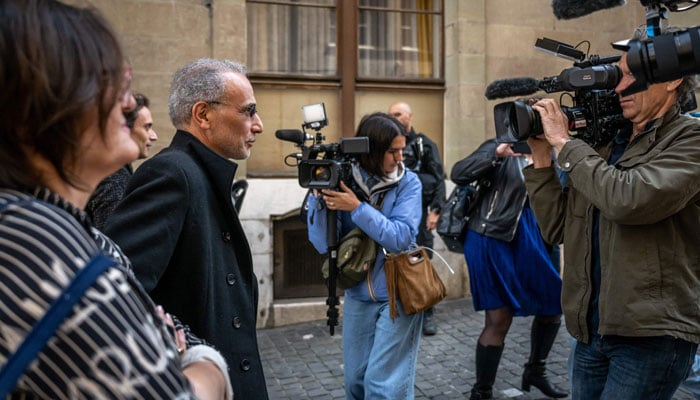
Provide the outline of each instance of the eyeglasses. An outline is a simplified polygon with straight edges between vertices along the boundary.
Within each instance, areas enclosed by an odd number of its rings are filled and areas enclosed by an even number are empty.
[[[256,114],[258,112],[257,107],[255,103],[252,103],[238,110],[240,112],[247,115],[248,117],[252,119]],[[215,104],[233,107],[237,107],[234,105],[222,102],[216,101],[210,101],[206,103],[213,104]]]

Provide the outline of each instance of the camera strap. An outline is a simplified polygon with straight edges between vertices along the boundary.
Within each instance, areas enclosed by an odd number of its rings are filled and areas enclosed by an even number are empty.
[[[381,209],[383,204],[384,198],[388,189],[387,190],[383,190],[383,191],[379,193],[376,202],[373,204],[372,204],[374,208],[375,208],[381,212]]]

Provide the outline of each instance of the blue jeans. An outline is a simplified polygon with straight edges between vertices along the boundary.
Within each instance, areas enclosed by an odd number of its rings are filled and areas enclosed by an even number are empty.
[[[658,337],[631,337],[594,335],[590,344],[577,342],[574,353],[574,360],[572,390],[572,400],[604,399],[609,400],[654,400],[671,399],[681,382],[685,379],[692,364],[698,345],[687,341],[666,336]]]
[[[359,301],[345,295],[343,309],[342,336],[346,399],[413,399],[416,363],[421,336],[423,313],[407,316],[398,302],[399,315],[392,323],[389,313],[388,301],[379,303]]]
[[[688,377],[686,379],[680,386],[694,395],[695,399],[700,399],[700,355],[696,354],[694,358],[694,362]]]
[[[570,344],[570,348],[568,357],[567,362],[567,374],[571,392],[571,385],[573,381],[573,373],[574,361],[574,357],[577,341],[572,335],[569,339]]]

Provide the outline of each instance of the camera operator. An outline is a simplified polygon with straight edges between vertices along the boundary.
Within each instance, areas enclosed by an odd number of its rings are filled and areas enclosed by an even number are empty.
[[[341,237],[357,226],[378,244],[376,259],[366,278],[344,292],[342,339],[346,399],[413,399],[417,357],[420,343],[423,313],[406,314],[399,302],[399,317],[391,319],[384,266],[385,251],[395,253],[409,249],[417,234],[422,211],[416,206],[421,200],[421,184],[417,175],[403,166],[403,153],[406,143],[406,133],[399,121],[386,113],[373,113],[363,117],[358,126],[356,137],[368,137],[370,153],[360,155],[358,164],[353,164],[353,178],[359,191],[355,193],[342,181],[338,190],[321,189],[322,199],[315,190],[310,198],[308,218],[309,239],[320,254],[328,251],[327,231],[328,210],[336,211]],[[380,210],[374,207],[381,201]]]
[[[681,114],[679,102],[695,87],[695,77],[690,77],[650,85],[647,90],[625,97],[621,93],[635,81],[624,53],[620,61],[622,77],[615,89],[628,125],[620,130],[610,143],[594,149],[582,141],[569,137],[566,117],[553,99],[541,99],[532,106],[541,116],[545,135],[527,140],[533,152],[534,165],[524,170],[527,188],[545,239],[550,242],[563,242],[565,250],[562,303],[567,328],[577,341],[573,357],[572,399],[670,399],[687,374],[700,341],[700,247],[696,244],[700,234],[700,122]],[[567,176],[566,188],[562,191],[550,154],[552,146],[559,154],[556,162]],[[634,38],[643,39],[646,31],[638,28]]]

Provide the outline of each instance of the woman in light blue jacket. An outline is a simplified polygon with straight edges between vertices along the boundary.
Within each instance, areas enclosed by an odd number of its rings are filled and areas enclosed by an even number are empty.
[[[415,240],[421,216],[421,185],[417,175],[405,169],[402,162],[406,138],[405,130],[397,120],[385,113],[374,113],[364,117],[359,124],[356,137],[369,137],[370,153],[359,156],[359,162],[353,165],[353,190],[341,182],[339,191],[323,189],[319,197],[310,197],[308,218],[309,239],[320,253],[327,253],[327,209],[338,211],[338,229],[340,237],[357,226],[378,244],[377,258],[370,272],[371,278],[345,290],[342,328],[346,399],[413,399],[415,371],[422,326],[422,313],[405,315],[399,301],[399,317],[391,322],[384,267],[384,249],[392,253],[407,250]],[[382,196],[381,211],[373,207]]]

